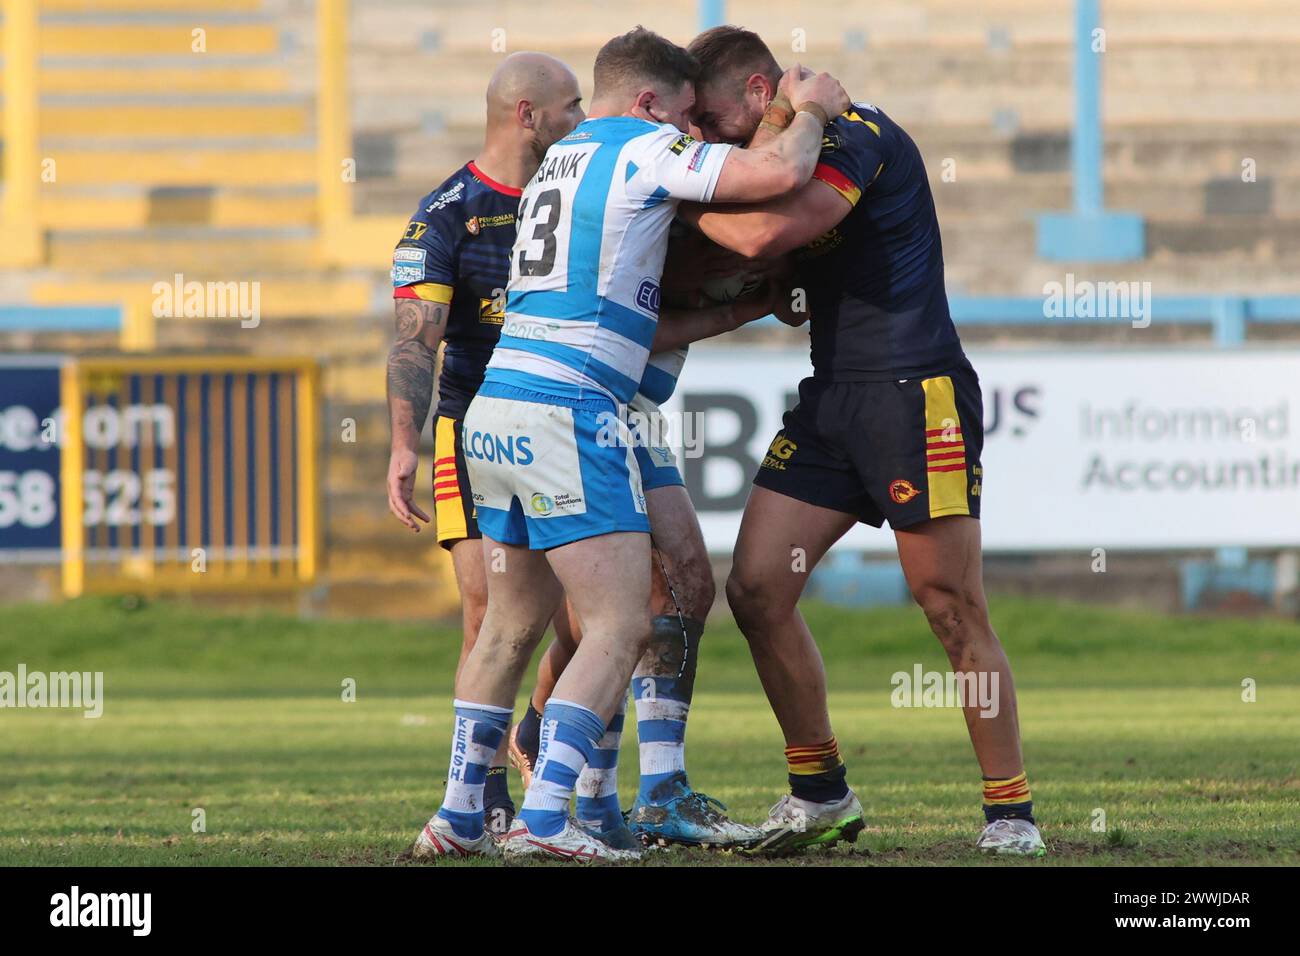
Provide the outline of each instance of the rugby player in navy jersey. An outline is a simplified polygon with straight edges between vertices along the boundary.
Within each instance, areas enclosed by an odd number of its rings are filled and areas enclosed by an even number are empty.
[[[419,441],[432,403],[439,346],[443,350],[434,423],[433,497],[438,542],[449,550],[462,602],[463,629],[462,662],[474,645],[487,603],[484,557],[465,466],[459,423],[479,387],[501,329],[511,250],[516,238],[516,218],[522,187],[535,173],[546,150],[584,119],[578,80],[564,63],[544,53],[520,52],[508,56],[495,71],[486,90],[486,135],[481,151],[421,201],[394,252],[392,272],[397,335],[387,360],[387,386],[391,433],[391,452],[387,482],[389,509],[411,531],[432,519],[415,501]],[[481,812],[490,831],[503,834],[513,819],[515,809],[507,788],[506,752],[503,744],[486,775]],[[408,852],[417,858],[441,855],[445,850],[427,827]],[[555,626],[565,627],[562,614]]]
[[[958,674],[987,674],[997,689],[996,708],[968,699],[962,709],[983,777],[985,826],[975,845],[984,852],[1040,856],[1046,851],[1036,824],[1022,757],[1012,673],[989,619],[982,581],[980,530],[982,411],[980,388],[948,312],[938,220],[920,152],[906,132],[875,106],[856,102],[825,126],[819,162],[810,182],[785,197],[754,206],[683,205],[678,214],[716,242],[747,257],[791,256],[809,310],[801,315],[782,307],[777,316],[794,325],[810,319],[812,375],[800,384],[799,398],[762,462],[744,513],[726,591],[784,735],[791,792],[771,810],[758,851],[784,852],[855,837],[863,826],[861,803],[849,788],[829,718],[823,662],[796,605],[811,569],[856,522],[892,526],[907,584]],[[692,119],[708,142],[762,144],[790,122],[791,106],[776,95],[782,70],[759,36],[726,25],[704,32],[688,47],[701,64]]]

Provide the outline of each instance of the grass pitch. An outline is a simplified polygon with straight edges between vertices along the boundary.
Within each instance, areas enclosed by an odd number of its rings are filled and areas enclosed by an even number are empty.
[[[96,721],[69,710],[0,710],[0,863],[87,865],[389,864],[438,805],[448,756],[451,680],[459,642],[457,628],[227,615],[162,602],[133,609],[114,599],[86,599],[63,605],[6,607],[0,626],[0,671],[104,671],[105,713]],[[1300,864],[1300,632],[1289,622],[1159,617],[1066,604],[995,599],[992,613],[1017,675],[1028,771],[1050,856],[1033,862],[985,860],[969,849],[981,826],[979,774],[958,711],[892,708],[890,674],[913,669],[946,670],[946,661],[919,613],[909,608],[853,611],[813,605],[806,612],[828,663],[834,724],[853,785],[867,810],[868,828],[855,846],[807,855],[781,864],[924,865]],[[688,767],[695,785],[725,802],[738,819],[758,822],[786,787],[782,742],[738,632],[720,613],[706,634],[687,742]],[[762,865],[698,851],[658,853],[644,865],[691,864]],[[635,733],[625,734],[621,796],[629,805],[636,785]],[[1256,702],[1241,699],[1246,677],[1257,682]],[[343,684],[355,680],[356,702],[343,701]],[[194,832],[195,810],[201,810],[206,831]]]

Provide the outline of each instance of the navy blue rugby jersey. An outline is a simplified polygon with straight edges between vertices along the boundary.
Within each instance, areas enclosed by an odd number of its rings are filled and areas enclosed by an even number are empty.
[[[811,354],[815,377],[833,381],[883,381],[921,376],[953,367],[965,358],[949,309],[945,290],[941,238],[931,192],[920,151],[907,133],[874,105],[856,103],[825,127],[822,149],[813,177],[840,192],[854,208],[834,229],[793,253],[811,313]]]
[[[482,174],[471,160],[423,199],[393,253],[392,280],[395,298],[417,298],[449,305],[436,414],[460,420],[483,380],[485,368],[500,335],[521,190],[500,184]]]

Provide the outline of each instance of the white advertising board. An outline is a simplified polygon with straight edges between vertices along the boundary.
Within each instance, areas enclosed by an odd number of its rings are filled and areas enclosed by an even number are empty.
[[[973,350],[969,355],[981,379],[984,407],[982,525],[985,550],[1166,549],[1231,546],[1290,547],[1300,545],[1300,354],[1292,349],[1079,351]],[[692,350],[673,400],[664,407],[676,432],[683,469],[711,551],[731,550],[750,481],[809,367],[806,350],[700,346]],[[841,542],[846,547],[885,552],[894,548],[891,532],[860,525]]]

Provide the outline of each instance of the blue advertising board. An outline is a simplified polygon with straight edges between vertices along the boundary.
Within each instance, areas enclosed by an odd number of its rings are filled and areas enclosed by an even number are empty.
[[[57,563],[60,559],[61,527],[59,514],[60,490],[60,456],[57,438],[60,430],[60,371],[64,358],[52,355],[0,356],[0,562],[16,561]]]

